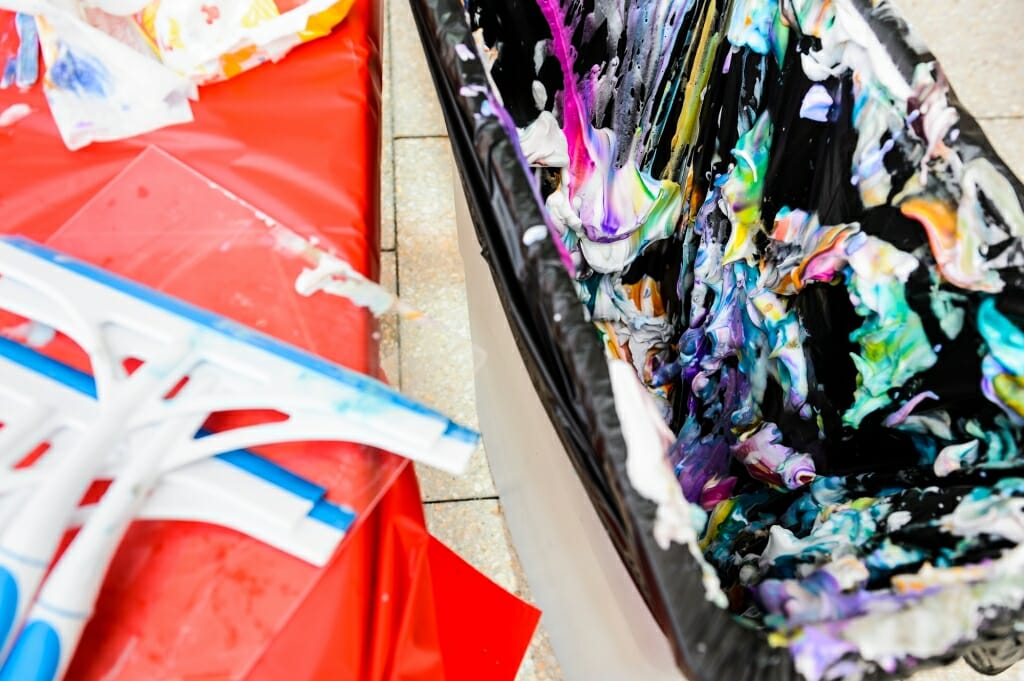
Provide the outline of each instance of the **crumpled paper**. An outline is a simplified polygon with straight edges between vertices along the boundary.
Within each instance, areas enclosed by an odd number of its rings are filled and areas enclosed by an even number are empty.
[[[18,13],[19,36],[25,41],[19,49],[19,58],[5,84],[26,88],[35,80],[21,76],[27,55],[35,57],[36,32],[46,68],[43,86],[53,116],[66,146],[74,151],[94,142],[122,139],[193,119],[189,100],[198,98],[197,86],[227,79],[265,62],[279,60],[296,45],[328,34],[347,14],[354,0],[0,0],[0,9]]]
[[[277,61],[297,45],[325,35],[345,17],[354,0],[152,0],[135,17],[165,65],[201,84],[226,79],[267,61]],[[121,3],[127,0],[106,0],[110,2]]]
[[[77,3],[54,0],[0,0],[0,8],[20,13],[18,18],[33,17],[46,69],[43,86],[49,107],[65,145],[73,151],[94,142],[117,140],[193,119],[189,99],[198,97],[195,83],[162,64],[157,58],[139,52],[89,23]]]

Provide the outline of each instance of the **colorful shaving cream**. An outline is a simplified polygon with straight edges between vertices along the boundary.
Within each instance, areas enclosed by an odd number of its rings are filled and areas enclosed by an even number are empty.
[[[884,0],[650,0],[538,0],[532,34],[481,37],[496,83],[564,250],[570,254],[579,293],[611,357],[628,361],[657,403],[674,440],[667,453],[686,500],[702,507],[699,545],[705,562],[716,570],[734,616],[764,631],[771,645],[788,648],[798,671],[810,681],[821,681],[913,669],[927,658],[950,657],[978,638],[995,618],[1024,607],[1024,463],[1019,456],[1024,415],[1024,218],[1018,185],[986,150],[971,144],[939,66],[892,40],[893,12]],[[486,8],[470,5],[471,16],[494,29]]]

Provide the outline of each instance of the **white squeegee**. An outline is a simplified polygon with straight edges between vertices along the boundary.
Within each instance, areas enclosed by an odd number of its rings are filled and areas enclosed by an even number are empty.
[[[281,442],[342,441],[371,445],[455,474],[465,469],[479,436],[372,379],[333,364],[236,323],[20,238],[0,237],[0,308],[65,334],[89,355],[99,408],[65,456],[34,483],[0,531],[0,653],[4,658],[0,681],[31,678],[46,681],[62,678],[93,609],[107,566],[124,533],[163,472],[225,452]],[[74,522],[79,500],[110,463],[111,455],[123,442],[128,445],[114,482],[40,589],[66,528]],[[33,404],[31,394],[21,409],[28,426],[3,418],[7,445],[47,442],[48,405]],[[239,410],[272,410],[288,418],[197,437],[196,433],[211,413]],[[131,374],[124,368],[128,361],[141,363]]]

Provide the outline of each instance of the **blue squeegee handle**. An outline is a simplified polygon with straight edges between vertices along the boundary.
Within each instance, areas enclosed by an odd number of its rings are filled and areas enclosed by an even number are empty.
[[[66,667],[66,661],[62,664],[63,658],[71,656],[62,654],[61,636],[50,623],[39,620],[30,620],[23,629],[18,639],[0,673],[0,681],[56,681],[63,672],[62,667]],[[86,619],[80,618],[77,623],[79,629],[84,627]]]
[[[31,560],[0,549],[0,640],[4,650],[8,649],[17,633],[29,604],[48,567],[44,562]],[[35,678],[30,676],[21,677],[0,675],[0,678]]]

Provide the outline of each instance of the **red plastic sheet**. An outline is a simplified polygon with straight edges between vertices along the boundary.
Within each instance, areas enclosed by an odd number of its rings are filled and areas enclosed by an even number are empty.
[[[0,128],[0,230],[22,233],[41,241],[75,213],[78,208],[150,144],[165,149],[192,168],[296,230],[318,229],[328,235],[352,263],[376,277],[379,210],[378,192],[380,96],[380,10],[371,2],[360,0],[331,36],[299,46],[278,64],[267,64],[226,82],[202,88],[200,102],[193,104],[195,122],[114,143],[96,144],[74,153],[64,149],[39,86],[24,94],[13,88],[0,91],[0,111],[18,102],[30,104],[34,113],[9,128]]]
[[[346,541],[345,558],[322,582],[318,595],[338,605],[327,619],[324,611],[307,610],[296,615],[286,633],[274,641],[247,681],[272,681],[303,679],[342,681],[506,681],[514,678],[540,613],[495,585],[423,530],[423,511],[412,465],[407,467],[366,523]]]
[[[333,562],[320,572],[223,529],[177,523],[136,523],[120,552],[68,678],[78,681],[247,680],[331,681],[513,679],[539,614],[480,575],[429,536],[424,525],[419,494],[412,468],[401,464],[390,471],[395,481],[352,531]],[[63,224],[73,225],[81,253],[63,230],[56,242],[74,255],[103,260],[80,236],[101,235],[109,224],[85,207],[149,146],[159,147],[220,186],[302,234],[319,234],[360,271],[376,277],[378,261],[379,58],[380,12],[371,2],[359,1],[334,35],[295,49],[288,58],[202,90],[195,122],[120,142],[69,152],[63,147],[40,91],[0,90],[0,110],[23,101],[35,110],[28,118],[0,131],[0,232],[20,233],[40,241],[49,241]],[[313,324],[303,338],[287,338],[355,369],[377,373],[373,318],[352,307],[339,324]],[[204,607],[183,587],[170,589],[176,569],[203,564],[203,555],[217,555],[206,565]],[[279,319],[264,331],[286,336],[287,324]],[[266,291],[254,303],[271,307],[278,301]],[[219,309],[223,313],[253,323],[239,310]],[[148,284],[161,286],[160,272],[148,272]],[[200,286],[189,298],[203,305],[203,292]],[[117,235],[102,236],[116,252]]]

